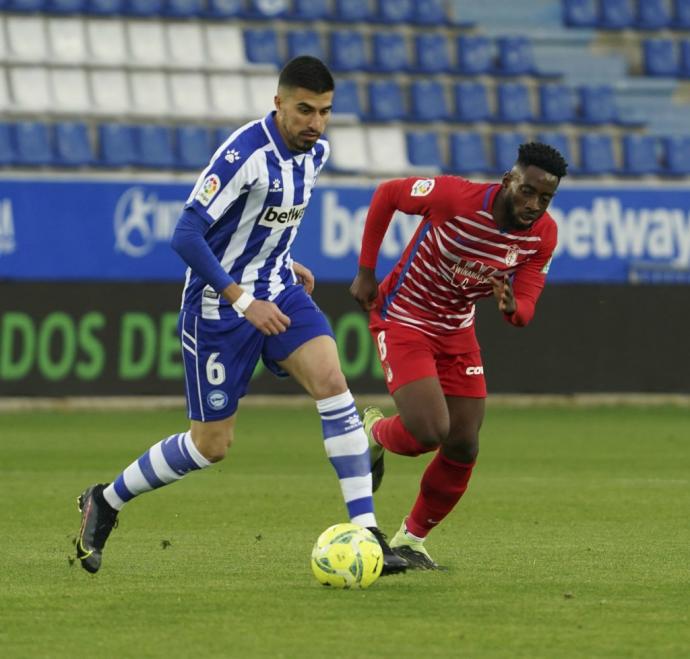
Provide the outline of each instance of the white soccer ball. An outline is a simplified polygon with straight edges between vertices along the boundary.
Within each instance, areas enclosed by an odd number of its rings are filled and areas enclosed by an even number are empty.
[[[383,565],[383,555],[382,550],[375,536],[367,529],[351,523],[340,523],[330,527],[321,534],[313,547],[311,558],[311,567],[316,578],[321,584],[338,588],[367,588],[380,576]]]

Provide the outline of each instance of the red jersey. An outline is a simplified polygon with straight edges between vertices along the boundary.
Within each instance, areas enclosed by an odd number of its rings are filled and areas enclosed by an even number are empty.
[[[478,348],[474,334],[475,301],[492,294],[491,277],[511,276],[517,310],[505,318],[514,325],[526,325],[532,318],[537,299],[542,291],[557,237],[557,225],[546,212],[526,230],[504,230],[497,226],[492,214],[493,202],[501,186],[497,184],[477,184],[453,175],[424,179],[412,178],[389,181],[379,186],[372,200],[365,226],[359,264],[374,269],[382,241],[395,210],[423,216],[420,225],[394,268],[379,286],[376,313],[385,321],[407,325],[434,336],[447,336],[456,347],[461,346],[469,351]]]

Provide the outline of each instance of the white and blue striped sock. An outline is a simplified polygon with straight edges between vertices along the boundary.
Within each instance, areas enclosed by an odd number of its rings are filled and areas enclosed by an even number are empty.
[[[173,435],[157,443],[130,465],[109,485],[103,491],[104,498],[114,509],[119,510],[129,501],[138,495],[164,486],[180,479],[189,472],[210,466],[211,464],[198,450],[192,441],[191,432]]]
[[[325,450],[339,478],[341,489],[348,511],[351,522],[364,527],[377,526],[373,504],[371,471],[368,442],[352,396],[349,390],[341,394],[315,402],[322,421]]]

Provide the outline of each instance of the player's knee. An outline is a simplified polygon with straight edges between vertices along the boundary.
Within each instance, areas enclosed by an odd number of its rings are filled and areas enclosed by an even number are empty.
[[[316,380],[310,384],[311,391],[309,392],[315,400],[321,400],[344,393],[348,389],[346,380],[340,368],[336,366],[326,366],[322,371]]]
[[[232,444],[233,436],[231,431],[214,430],[199,433],[195,436],[193,432],[192,438],[198,450],[209,462],[214,463],[219,462],[225,458],[227,451]]]
[[[449,436],[447,440],[443,443],[443,454],[450,459],[462,463],[471,463],[475,462],[478,456],[479,448],[478,436],[474,434],[469,434],[464,436]]]
[[[449,422],[447,419],[421,415],[408,421],[403,420],[404,424],[419,443],[428,448],[436,448],[446,441],[449,431]]]

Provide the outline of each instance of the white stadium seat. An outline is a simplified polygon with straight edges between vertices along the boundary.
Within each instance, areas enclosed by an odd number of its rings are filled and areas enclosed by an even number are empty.
[[[177,68],[189,68],[196,69],[203,68],[206,64],[207,58],[204,46],[204,36],[200,24],[191,22],[183,23],[166,23],[166,31],[168,55],[168,65]]]
[[[169,75],[169,80],[172,112],[177,117],[199,119],[205,118],[209,112],[209,102],[207,97],[206,80],[201,73],[174,73]]]
[[[213,117],[231,122],[248,120],[252,115],[247,100],[247,90],[245,76],[238,74],[218,74],[209,75],[210,110]]]
[[[403,128],[399,126],[375,126],[366,129],[369,155],[369,169],[374,172],[399,173],[409,171],[412,167],[407,158],[406,140]]]
[[[6,20],[6,27],[10,59],[17,62],[37,63],[44,63],[48,58],[47,43],[43,18],[36,16],[8,16]]]
[[[79,68],[61,68],[49,70],[55,111],[90,113],[92,106],[87,79],[86,70]]]
[[[165,65],[168,58],[167,51],[162,23],[155,21],[128,21],[127,26],[127,34],[130,63],[137,66],[158,67]]]
[[[88,61],[86,38],[83,21],[79,18],[60,18],[52,17],[47,19],[47,28],[51,60],[63,63],[84,63]]]
[[[241,72],[248,67],[244,49],[244,39],[242,31],[237,25],[212,24],[205,26],[206,40],[206,49],[208,56],[208,67]]]
[[[142,72],[130,72],[129,77],[132,94],[132,113],[139,116],[160,117],[168,115],[170,111],[170,104],[167,87],[167,82],[164,74],[160,72]]]
[[[328,130],[327,134],[331,148],[330,164],[338,170],[347,171],[357,171],[362,172],[368,170],[369,163],[366,137],[364,129],[359,126],[334,126]]]
[[[91,60],[94,64],[117,65],[124,64],[127,59],[127,50],[124,25],[121,19],[91,19],[86,24],[87,41]]]
[[[5,69],[0,67],[0,111],[11,110],[12,104],[10,97]]]
[[[15,106],[19,110],[26,112],[44,112],[52,108],[53,102],[50,90],[50,85],[47,70],[42,67],[19,67],[9,69],[9,79]]]
[[[104,115],[121,115],[129,112],[131,103],[127,77],[123,70],[102,70],[93,70],[89,72],[93,102],[93,112]]]
[[[251,75],[248,77],[249,97],[249,109],[252,115],[258,117],[264,116],[274,108],[274,99],[277,89],[276,75],[274,74],[270,76],[264,75]]]

